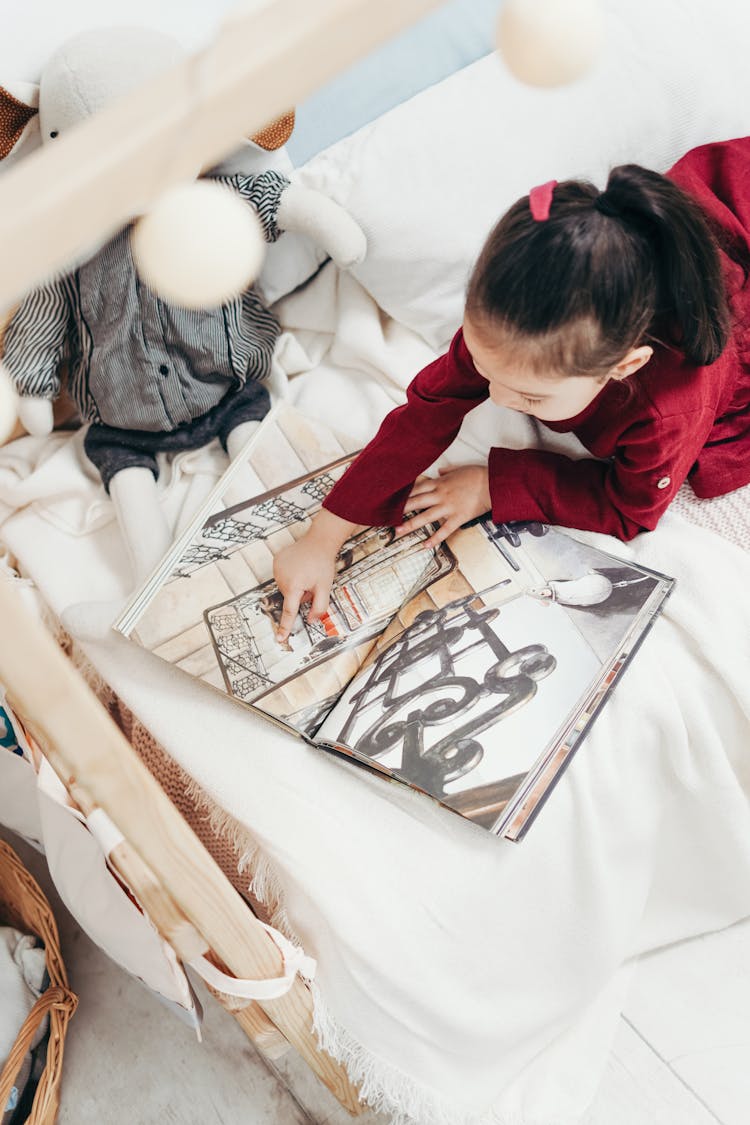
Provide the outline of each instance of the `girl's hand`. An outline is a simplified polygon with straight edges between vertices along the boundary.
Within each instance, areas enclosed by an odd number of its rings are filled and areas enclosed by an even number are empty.
[[[356,525],[322,509],[315,517],[309,530],[302,538],[278,552],[274,559],[274,577],[284,600],[282,613],[276,638],[282,642],[287,639],[301,603],[308,594],[312,600],[310,619],[317,619],[328,610],[330,592],[335,576],[335,564],[339,549]]]
[[[491,509],[488,467],[479,465],[469,465],[453,468],[440,469],[438,478],[424,478],[416,483],[405,505],[406,509],[420,513],[395,528],[397,537],[418,529],[432,522],[439,522],[442,526],[425,542],[424,547],[435,547],[460,526],[470,520],[482,515]]]

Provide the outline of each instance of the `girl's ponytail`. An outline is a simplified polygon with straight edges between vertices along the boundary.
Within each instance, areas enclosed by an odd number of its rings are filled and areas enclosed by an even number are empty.
[[[679,348],[690,363],[704,367],[717,359],[729,340],[730,320],[719,249],[706,216],[690,196],[666,177],[636,165],[623,165],[612,170],[605,192],[586,181],[568,180],[555,186],[548,216],[540,222],[532,213],[528,195],[516,202],[493,229],[478,259],[469,282],[466,309],[470,315],[491,322],[497,332],[502,331],[508,356],[516,349],[519,360],[543,371],[603,377],[636,345],[663,342]]]
[[[656,322],[666,329],[690,361],[698,365],[708,365],[719,357],[729,339],[730,323],[721,264],[715,240],[703,212],[689,196],[666,177],[637,165],[621,165],[611,172],[606,188],[593,203],[597,210],[635,228],[652,245],[657,283]]]

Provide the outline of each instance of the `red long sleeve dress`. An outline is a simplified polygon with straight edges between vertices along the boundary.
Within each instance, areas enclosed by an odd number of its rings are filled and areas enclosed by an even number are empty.
[[[653,528],[686,478],[698,497],[715,497],[750,483],[750,148],[750,138],[699,147],[682,158],[667,175],[694,197],[721,232],[721,253],[733,320],[732,337],[719,359],[706,368],[690,364],[678,350],[659,345],[645,367],[621,383],[611,379],[588,407],[574,418],[544,424],[554,431],[575,433],[591,456],[577,461],[545,450],[492,448],[488,459],[493,518],[497,521],[534,520],[608,533],[624,539]],[[459,330],[446,353],[421,371],[407,389],[407,403],[388,414],[375,436],[329,494],[324,507],[357,524],[398,525],[414,480],[439,457],[455,438],[465,415],[488,397],[488,381],[478,373]]]

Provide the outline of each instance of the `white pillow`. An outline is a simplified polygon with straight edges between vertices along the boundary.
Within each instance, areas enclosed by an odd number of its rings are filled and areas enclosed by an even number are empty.
[[[493,223],[516,199],[546,180],[583,176],[603,186],[610,166],[633,161],[665,172],[684,152],[697,145],[750,132],[750,7],[745,0],[726,0],[717,7],[702,0],[604,0],[607,29],[607,44],[596,70],[574,85],[550,91],[525,87],[512,77],[495,55],[490,55],[413,98],[312,159],[297,173],[300,181],[331,194],[361,222],[368,239],[368,257],[352,272],[388,314],[421,334],[434,348],[442,348],[461,322],[465,284],[473,261]]]

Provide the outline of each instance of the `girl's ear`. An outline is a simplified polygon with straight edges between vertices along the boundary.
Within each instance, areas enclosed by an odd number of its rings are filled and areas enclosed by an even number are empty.
[[[611,369],[609,377],[619,380],[625,379],[640,369],[649,361],[653,354],[653,348],[649,345],[641,345],[630,350],[616,366]]]

